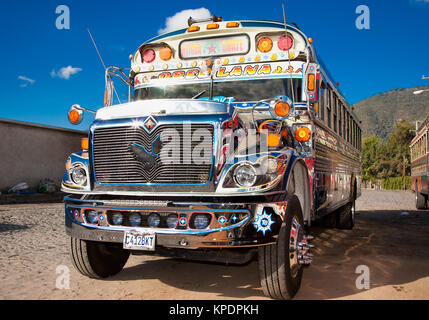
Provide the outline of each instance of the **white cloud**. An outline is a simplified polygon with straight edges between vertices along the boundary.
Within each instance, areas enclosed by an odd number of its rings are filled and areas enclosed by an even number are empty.
[[[19,86],[24,87],[28,86],[29,83],[31,84],[35,83],[35,80],[29,78],[21,75],[20,76],[19,74],[18,79],[28,82],[28,83],[24,83]]]
[[[72,74],[73,75],[83,70],[80,68],[75,68],[70,65],[69,66],[61,68],[57,73],[54,68],[50,74],[53,77],[57,77],[68,80]]]
[[[183,10],[170,17],[167,17],[165,24],[165,28],[160,29],[157,34],[161,34],[188,27],[188,23],[187,22],[189,17],[196,19],[200,19],[209,18],[211,15],[209,10],[205,8],[201,8],[197,9],[189,9]]]

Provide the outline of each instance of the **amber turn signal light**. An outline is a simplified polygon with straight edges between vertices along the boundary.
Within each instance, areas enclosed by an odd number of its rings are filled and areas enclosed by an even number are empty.
[[[81,138],[81,146],[82,150],[86,151],[88,150],[89,142],[88,138]]]
[[[268,141],[268,147],[278,147],[280,144],[280,135],[276,134],[269,133],[267,137]]]
[[[275,114],[280,118],[285,118],[289,115],[291,111],[291,107],[288,103],[284,102],[279,102],[275,105],[274,110]]]
[[[171,57],[172,55],[172,51],[170,47],[163,47],[159,52],[159,54],[160,58],[164,61],[168,61]]]
[[[306,127],[303,126],[296,129],[295,133],[295,137],[297,141],[302,142],[306,142],[310,139],[311,135],[310,129]]]
[[[76,125],[80,123],[82,119],[81,112],[78,111],[80,110],[73,109],[71,110],[70,110],[68,114],[68,118],[71,123]]]
[[[265,53],[271,51],[272,47],[273,47],[273,43],[271,39],[267,37],[262,37],[264,38],[259,39],[257,44],[258,50]]]
[[[313,91],[315,88],[315,75],[313,74],[309,74],[308,79],[308,89],[309,91]]]

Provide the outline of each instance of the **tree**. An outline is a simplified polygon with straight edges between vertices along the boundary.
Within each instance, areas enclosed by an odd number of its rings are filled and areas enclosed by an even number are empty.
[[[362,156],[363,178],[365,180],[376,179],[374,178],[382,179],[390,177],[394,177],[403,176],[405,170],[405,175],[410,175],[410,162],[409,145],[414,136],[413,129],[413,125],[405,120],[400,120],[395,124],[393,132],[387,137],[387,141],[383,143],[380,142],[376,135],[363,138],[362,143]]]

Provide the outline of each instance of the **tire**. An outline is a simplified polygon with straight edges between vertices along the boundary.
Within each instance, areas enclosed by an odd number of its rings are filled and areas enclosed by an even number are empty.
[[[296,252],[291,247],[291,241],[290,232],[292,227],[293,217],[300,225],[302,229],[304,224],[301,206],[296,196],[289,196],[284,200],[288,202],[286,212],[284,218],[276,243],[268,246],[262,246],[258,248],[258,261],[259,273],[261,285],[265,295],[275,299],[290,299],[294,297],[300,287],[303,271],[303,267],[297,263],[291,265],[291,256],[294,256],[297,262]]]
[[[115,275],[121,271],[129,258],[129,251],[123,249],[120,245],[108,243],[89,241],[79,239],[71,237],[71,244],[70,251],[72,262],[75,268],[83,275],[90,278],[99,279]]]
[[[353,229],[355,222],[355,200],[353,199],[352,201],[338,210],[336,214],[337,223],[336,224],[338,229]]]
[[[416,208],[419,209],[426,209],[427,207],[427,203],[426,196],[417,191],[415,192],[416,196]]]

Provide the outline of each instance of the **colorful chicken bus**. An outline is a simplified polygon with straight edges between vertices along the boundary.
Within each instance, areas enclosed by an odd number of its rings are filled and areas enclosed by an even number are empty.
[[[415,194],[416,209],[426,209],[429,193],[428,153],[428,141],[429,119],[429,115],[424,121],[416,124],[416,135],[410,144],[411,162],[411,171],[412,183],[411,187]]]
[[[299,289],[304,269],[312,260],[309,228],[316,220],[329,215],[336,227],[351,229],[354,224],[355,199],[360,195],[361,131],[358,119],[318,60],[310,39],[296,25],[270,21],[224,21],[214,16],[208,20],[188,20],[189,27],[158,36],[142,44],[132,56],[129,76],[123,69],[111,68],[106,72],[105,106],[97,111],[81,152],[69,155],[61,189],[68,194],[65,198],[66,231],[71,238],[71,256],[77,270],[88,277],[101,278],[113,275],[122,270],[130,254],[153,254],[199,260],[241,264],[258,257],[261,286],[265,294],[276,299],[291,299]],[[112,104],[117,94],[112,84],[113,75],[121,77],[130,87],[129,102]],[[68,113],[71,123],[80,123],[85,108],[75,104]]]

